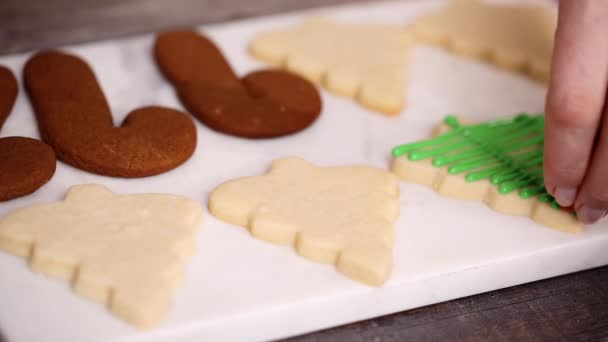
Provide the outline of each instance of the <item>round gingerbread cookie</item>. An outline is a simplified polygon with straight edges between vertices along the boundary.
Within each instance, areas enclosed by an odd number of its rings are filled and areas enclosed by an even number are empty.
[[[54,174],[56,166],[55,156],[51,147],[37,140],[23,137],[6,137],[0,139],[0,201],[5,201],[32,193],[48,182]],[[11,111],[18,93],[17,81],[11,71],[4,67],[0,67],[0,130]]]
[[[2,162],[0,165],[0,201],[4,201],[16,198],[32,193],[48,182],[54,174],[56,166],[56,162],[55,155],[52,148],[38,140],[24,137],[8,137],[0,139],[0,159]]]

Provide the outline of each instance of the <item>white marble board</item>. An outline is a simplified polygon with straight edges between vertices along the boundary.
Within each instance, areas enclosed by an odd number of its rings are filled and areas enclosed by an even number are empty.
[[[608,223],[599,224],[578,235],[563,234],[540,226],[527,219],[497,214],[480,203],[462,202],[443,198],[423,186],[402,184],[401,215],[396,227],[395,264],[391,280],[382,288],[368,288],[341,275],[331,266],[314,263],[298,257],[292,249],[252,239],[245,229],[224,223],[207,214],[198,239],[198,251],[189,265],[184,285],[175,292],[174,306],[162,327],[145,333],[132,328],[96,304],[74,295],[67,284],[31,272],[23,260],[0,253],[0,331],[9,342],[44,341],[250,341],[274,339],[294,335],[593,267],[608,264]],[[543,110],[545,87],[524,78],[475,61],[450,56],[438,48],[416,47],[410,69],[407,109],[393,119],[362,109],[356,102],[323,92],[324,110],[320,119],[307,131],[290,137],[261,141],[251,141],[218,134],[197,123],[200,144],[191,160],[174,171],[159,176],[140,179],[115,179],[86,173],[59,163],[56,175],[50,183],[31,196],[0,204],[0,215],[29,204],[59,200],[70,185],[84,183],[102,183],[121,193],[142,192],[165,192],[185,195],[205,203],[211,190],[221,182],[236,177],[263,173],[274,158],[293,155],[321,165],[362,163],[388,167],[390,150],[394,145],[427,137],[432,126],[448,113],[457,113],[480,121],[525,111],[536,112]],[[85,58],[94,68],[119,122],[130,109],[149,103],[181,108],[170,85],[162,79],[151,57],[152,34],[64,48]],[[405,23],[418,13],[439,6],[443,1],[414,1],[406,2],[377,2],[233,22],[201,28],[218,43],[240,74],[262,66],[248,55],[246,46],[253,35],[270,28],[295,24],[305,15],[320,12],[349,21]],[[1,134],[38,137],[35,120],[23,91]],[[0,57],[0,62],[20,74],[27,54]]]

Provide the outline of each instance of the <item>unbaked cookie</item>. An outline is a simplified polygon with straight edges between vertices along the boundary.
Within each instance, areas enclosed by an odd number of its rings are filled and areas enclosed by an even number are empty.
[[[418,40],[445,47],[454,53],[487,60],[500,67],[525,73],[537,80],[544,82],[548,81],[556,21],[556,16],[548,6],[528,4],[512,4],[508,5],[488,4],[480,0],[451,0],[448,6],[421,16],[415,19],[412,29]]]
[[[392,171],[406,181],[425,185],[431,187],[441,195],[462,200],[482,201],[495,210],[506,214],[529,217],[540,224],[562,231],[574,233],[581,231],[582,225],[570,210],[560,208],[551,196],[545,190],[542,178],[542,167],[543,155],[542,150],[544,119],[541,115],[533,116],[523,114],[512,119],[467,126],[462,126],[458,119],[449,117],[434,130],[435,138],[396,147],[393,151],[395,158],[392,167]]]
[[[71,188],[63,201],[29,207],[15,211],[0,219],[0,249],[28,260],[33,270],[71,283],[75,292],[84,297],[108,306],[109,310],[129,323],[142,328],[148,328],[158,325],[170,309],[172,292],[182,281],[185,264],[195,251],[195,235],[200,226],[202,218],[202,209],[197,202],[179,196],[154,194],[118,195],[100,185],[79,185]]]
[[[300,26],[262,33],[255,37],[250,46],[250,51],[256,58],[299,74],[313,81],[322,83],[328,90],[338,95],[356,98],[363,106],[388,114],[397,114],[404,106],[411,35],[401,27],[376,24],[355,24],[339,23],[326,18],[312,18],[303,22]]]
[[[223,184],[212,192],[209,202],[209,210],[215,216],[225,221],[248,228],[253,237],[280,244],[292,245],[301,256],[318,262],[335,264],[338,270],[352,279],[374,286],[382,285],[389,277],[392,267],[392,251],[394,239],[394,223],[399,213],[398,193],[399,186],[397,177],[383,170],[365,166],[317,167],[299,158],[286,158],[273,161],[270,171],[266,175],[233,180]]]

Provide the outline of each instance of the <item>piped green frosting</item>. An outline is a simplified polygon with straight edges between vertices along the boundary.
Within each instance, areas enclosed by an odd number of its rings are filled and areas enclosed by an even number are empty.
[[[542,114],[532,115],[523,113],[512,118],[470,125],[462,125],[454,115],[446,117],[444,122],[454,130],[433,138],[395,147],[392,152],[395,158],[407,155],[409,160],[416,161],[432,158],[432,164],[436,167],[446,167],[449,174],[463,174],[467,182],[487,180],[498,187],[499,193],[507,194],[517,190],[521,198],[537,197],[540,201],[548,203],[554,208],[560,208],[552,196],[548,194],[544,186],[543,169],[544,118]]]

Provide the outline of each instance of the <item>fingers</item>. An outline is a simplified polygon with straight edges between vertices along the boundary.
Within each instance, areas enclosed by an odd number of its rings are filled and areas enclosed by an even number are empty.
[[[608,108],[604,108],[603,120],[595,149],[587,172],[583,183],[580,189],[575,206],[579,218],[583,223],[588,224],[593,223],[602,218],[606,215],[608,207],[608,120],[605,119],[608,114]]]
[[[608,75],[608,48],[606,40],[608,29],[608,21],[604,20],[608,9],[608,2],[585,0],[560,0],[559,16],[552,67],[551,79],[547,96],[546,117],[544,173],[547,190],[554,196],[560,205],[565,206],[573,205],[588,168],[604,104]]]

